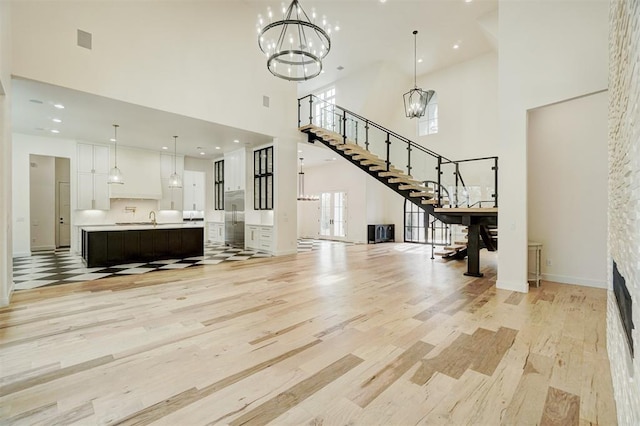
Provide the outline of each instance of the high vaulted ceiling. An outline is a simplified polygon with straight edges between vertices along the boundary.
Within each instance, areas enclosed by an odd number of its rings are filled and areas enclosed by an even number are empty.
[[[494,47],[497,34],[497,0],[387,0],[383,3],[379,0],[301,0],[300,4],[309,14],[315,9],[319,16],[325,15],[333,26],[331,51],[324,62],[324,74],[298,86],[299,92],[311,92],[336,80],[381,62],[392,63],[412,78],[414,62],[413,30],[419,30],[417,42],[417,71],[419,75],[455,64],[490,51]],[[190,118],[28,80],[14,79],[12,96],[13,110],[13,131],[23,133],[58,138],[76,139],[100,143],[108,143],[113,131],[111,124],[120,124],[119,144],[161,150],[163,146],[172,148],[172,142],[166,135],[178,134],[178,152],[192,157],[211,158],[238,147],[234,140],[249,146],[267,143],[272,139],[268,136]],[[279,0],[243,0],[247,13],[253,13],[257,23],[258,14],[264,14],[269,6],[274,10],[289,5]],[[331,154],[316,150],[301,153],[309,165],[333,161]],[[64,133],[50,133],[57,128],[52,118],[62,118]],[[56,102],[74,104],[76,107],[57,111],[52,105]],[[241,53],[249,55],[261,55],[256,42],[255,50]],[[336,24],[341,28],[335,32]]]

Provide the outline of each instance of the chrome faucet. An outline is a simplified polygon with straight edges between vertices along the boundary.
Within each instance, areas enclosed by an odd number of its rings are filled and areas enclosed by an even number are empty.
[[[149,219],[151,219],[151,223],[155,226],[157,223],[156,219],[156,215],[155,211],[151,211],[149,214]]]

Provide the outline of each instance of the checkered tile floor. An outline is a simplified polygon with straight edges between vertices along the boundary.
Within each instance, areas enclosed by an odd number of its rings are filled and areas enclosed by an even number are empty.
[[[221,245],[206,244],[204,251],[204,255],[196,257],[155,261],[151,263],[131,263],[107,267],[85,268],[81,256],[62,251],[40,253],[27,257],[13,258],[13,279],[15,283],[15,290],[20,290],[76,282],[90,281],[115,275],[125,275],[142,274],[158,270],[181,269],[201,265],[212,265],[230,261],[243,261],[258,258],[271,257],[271,255],[254,251],[231,248]],[[334,244],[345,244],[336,242],[305,239],[298,241],[298,252],[307,252],[327,248]]]

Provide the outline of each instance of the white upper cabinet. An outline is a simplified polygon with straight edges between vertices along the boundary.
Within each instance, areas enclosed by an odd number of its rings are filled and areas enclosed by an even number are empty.
[[[184,201],[183,210],[190,211],[205,211],[205,172],[185,170],[183,179]]]
[[[246,184],[245,185],[246,155],[246,149],[240,149],[231,152],[224,155],[224,177],[225,181],[224,183],[225,191],[245,190]]]
[[[160,155],[162,197],[158,203],[158,210],[183,210],[183,188],[169,188],[169,177],[174,171],[174,154],[163,154]],[[184,173],[183,167],[184,163],[184,156],[175,156],[175,171],[182,177]]]
[[[119,147],[117,155],[118,166],[123,175],[124,184],[110,185],[110,198],[125,198],[154,199],[158,200],[162,199],[163,195],[161,184],[160,167],[160,153],[144,150],[123,147]]]
[[[79,143],[77,146],[77,161],[78,194],[77,207],[80,210],[88,210],[92,209],[101,210],[108,210],[110,207],[108,180],[109,164],[109,146],[87,144]]]

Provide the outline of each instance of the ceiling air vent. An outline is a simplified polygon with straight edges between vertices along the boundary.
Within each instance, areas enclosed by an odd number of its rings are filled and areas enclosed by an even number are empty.
[[[92,48],[92,34],[78,29],[77,32],[77,46],[85,48],[91,50]]]

